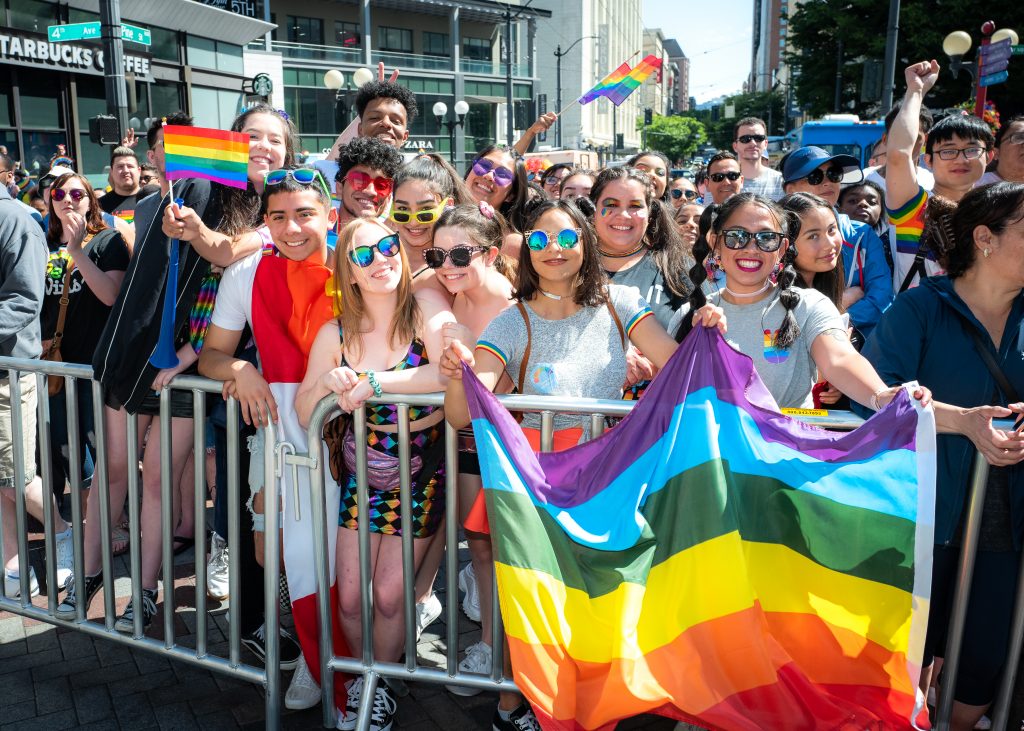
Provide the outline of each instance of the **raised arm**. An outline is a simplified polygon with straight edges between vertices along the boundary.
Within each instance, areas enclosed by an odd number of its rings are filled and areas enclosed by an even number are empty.
[[[914,63],[905,70],[907,89],[899,112],[887,136],[886,179],[886,207],[891,210],[899,209],[918,194],[917,170],[913,155],[920,129],[920,116],[924,97],[938,79],[939,66],[936,60]]]
[[[554,123],[557,119],[557,115],[552,112],[548,112],[539,116],[537,120],[525,131],[523,135],[514,145],[514,149],[521,155],[525,155],[536,135],[547,131]]]

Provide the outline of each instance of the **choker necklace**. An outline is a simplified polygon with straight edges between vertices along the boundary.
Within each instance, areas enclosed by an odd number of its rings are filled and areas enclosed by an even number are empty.
[[[724,293],[727,293],[733,297],[740,299],[747,299],[755,297],[763,293],[773,286],[772,282],[770,280],[766,280],[765,284],[758,290],[752,293],[737,293],[725,286],[723,286]]]
[[[637,247],[630,251],[623,253],[610,253],[599,247],[599,252],[602,256],[610,258],[627,258],[645,249],[646,245],[642,240]]]
[[[538,291],[543,295],[553,300],[558,301],[562,299],[562,295],[559,295],[548,292],[538,287]]]

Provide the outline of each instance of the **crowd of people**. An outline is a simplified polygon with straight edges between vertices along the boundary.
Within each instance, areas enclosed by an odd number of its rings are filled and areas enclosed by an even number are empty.
[[[597,171],[556,164],[531,181],[519,150],[490,145],[477,153],[462,176],[439,155],[401,155],[418,103],[408,88],[382,78],[357,92],[358,134],[329,164],[299,165],[297,129],[285,113],[263,103],[244,109],[230,128],[250,138],[247,189],[191,179],[175,182],[172,202],[164,164],[163,124],[191,125],[180,111],[152,123],[145,166],[127,141],[111,153],[110,190],[100,196],[66,157],[57,158],[33,195],[12,184],[15,160],[0,152],[0,354],[90,364],[101,386],[114,551],[128,545],[123,515],[128,478],[127,415],[135,414],[142,454],[141,605],[129,604],[114,625],[121,632],[149,626],[157,612],[161,562],[160,393],[178,373],[196,373],[219,380],[240,405],[241,454],[228,454],[226,409],[196,415],[189,391],[170,390],[172,513],[175,552],[192,548],[193,460],[211,458],[215,514],[207,572],[210,596],[228,598],[227,553],[238,552],[242,641],[265,657],[259,429],[291,409],[304,426],[321,399],[333,395],[346,413],[385,393],[445,393],[444,408],[410,407],[412,505],[399,504],[399,410],[393,405],[368,405],[369,504],[357,502],[352,431],[329,442],[341,489],[336,562],[341,629],[350,648],[362,647],[357,523],[366,509],[371,533],[375,658],[398,661],[407,618],[421,633],[443,610],[432,588],[444,551],[444,420],[459,429],[459,515],[472,558],[457,578],[466,614],[483,625],[480,640],[467,649],[459,670],[490,674],[493,565],[489,527],[462,380],[464,363],[495,393],[635,400],[694,327],[718,327],[733,346],[748,356],[780,408],[852,408],[865,415],[884,407],[909,381],[919,382],[913,396],[934,406],[940,436],[932,600],[922,690],[936,684],[947,629],[973,454],[979,450],[991,464],[979,551],[955,696],[953,729],[973,729],[993,700],[1007,653],[1024,523],[1024,436],[993,423],[1024,413],[1017,391],[1024,383],[1024,116],[1007,120],[996,134],[975,117],[952,115],[934,123],[922,101],[940,71],[933,61],[906,69],[907,94],[886,118],[883,165],[862,170],[858,159],[811,146],[790,150],[774,169],[766,163],[766,123],[749,117],[735,124],[733,150],[716,153],[694,179],[674,173],[664,154],[647,150]],[[31,373],[16,388],[0,379],[0,468],[6,596],[38,591],[38,581],[17,562],[13,451],[23,452],[28,512],[42,521],[47,495],[37,474],[36,398],[49,398],[50,459],[57,499],[73,475],[62,381],[37,395]],[[311,325],[306,372],[291,403],[279,403],[261,369],[258,272],[266,257],[279,257],[326,281],[333,300]],[[72,620],[103,586],[98,489],[87,490],[84,564],[72,567],[70,529],[52,504],[61,599],[56,617]],[[157,343],[171,245],[180,253],[172,332],[178,367],[159,369],[149,363]],[[353,679],[337,728],[353,730],[361,703],[372,703],[372,729],[390,729],[398,702],[384,681],[368,699]],[[296,642],[282,630],[281,667],[295,670],[285,705],[310,708],[321,698]],[[237,546],[227,544],[226,463],[240,464],[244,507],[254,515]],[[77,392],[83,487],[88,487],[97,455],[91,389]],[[401,536],[403,511],[411,510],[417,615],[404,617]],[[540,728],[528,705],[516,694],[502,693],[494,718],[496,730]],[[557,415],[553,448],[566,449],[590,437],[590,418]],[[209,419],[209,455],[193,453],[191,436],[195,419]],[[11,398],[20,394],[23,444],[12,444]],[[540,450],[540,417],[527,413],[520,424],[534,448]],[[548,113],[537,120],[528,137],[555,122]]]

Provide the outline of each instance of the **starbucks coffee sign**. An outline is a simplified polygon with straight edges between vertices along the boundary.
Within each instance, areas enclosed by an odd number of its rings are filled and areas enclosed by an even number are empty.
[[[51,43],[46,35],[7,28],[0,28],[0,63],[94,75],[102,75],[104,71],[103,50],[95,44],[68,42]],[[139,81],[153,81],[150,65],[151,55],[127,51],[124,55],[124,70],[126,74],[134,74]]]

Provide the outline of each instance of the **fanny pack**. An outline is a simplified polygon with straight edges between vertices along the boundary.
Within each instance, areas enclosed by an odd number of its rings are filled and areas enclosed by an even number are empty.
[[[370,488],[380,491],[395,491],[400,487],[399,468],[400,461],[398,457],[368,447],[366,451],[367,455],[367,468],[368,484]],[[348,429],[342,441],[342,454],[345,467],[351,474],[356,475],[356,447],[353,430]],[[410,474],[417,475],[421,472],[423,465],[422,458],[418,455],[412,455],[410,461]]]

